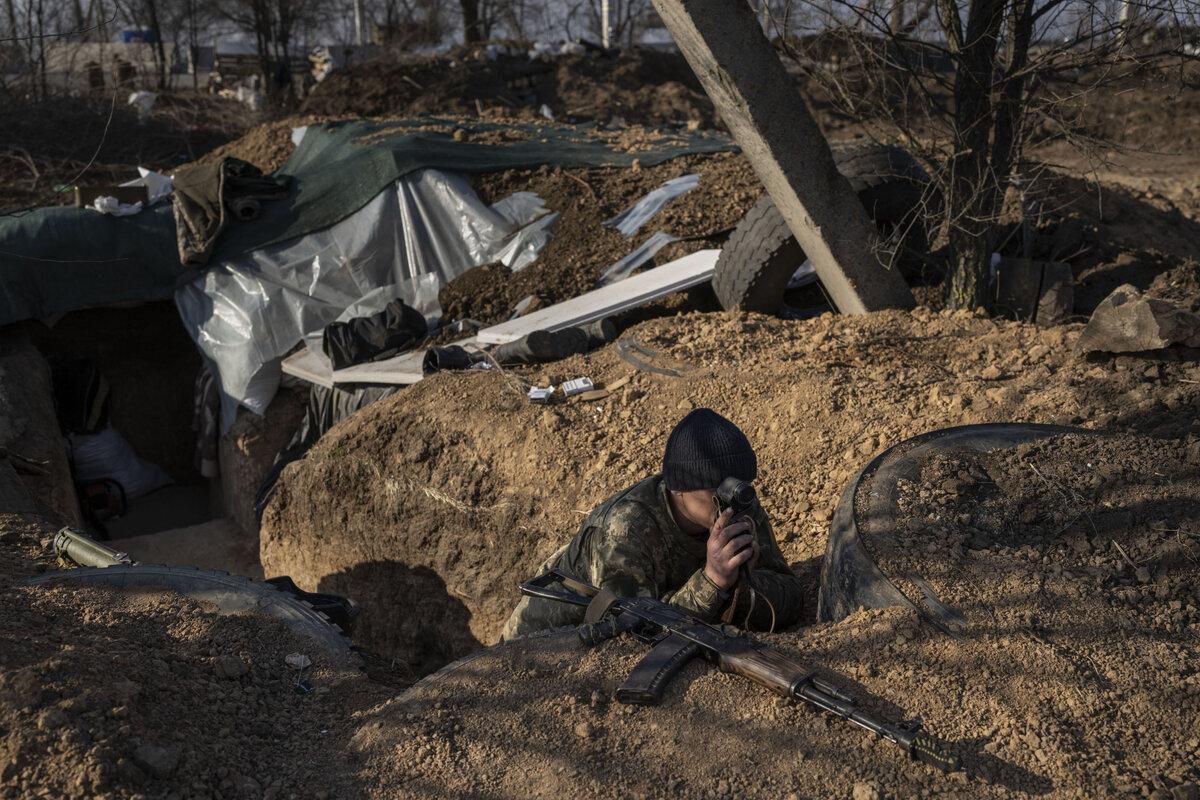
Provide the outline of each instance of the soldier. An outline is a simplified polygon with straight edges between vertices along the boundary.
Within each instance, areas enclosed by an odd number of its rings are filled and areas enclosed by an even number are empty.
[[[728,525],[731,511],[718,512],[715,489],[728,476],[751,482],[757,475],[757,460],[749,441],[736,425],[710,409],[691,411],[668,436],[661,475],[651,476],[609,498],[591,512],[574,538],[545,562],[538,573],[552,568],[623,596],[654,596],[706,621],[725,621],[762,630],[785,628],[799,621],[802,605],[802,586],[781,555],[762,506],[756,503],[750,519],[741,518]],[[539,630],[582,623],[584,608],[539,598],[523,597],[505,625],[502,638],[507,640]]]

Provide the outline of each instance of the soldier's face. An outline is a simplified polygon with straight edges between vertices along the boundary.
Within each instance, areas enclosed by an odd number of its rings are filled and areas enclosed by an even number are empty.
[[[715,489],[700,489],[673,493],[676,499],[676,507],[683,517],[689,522],[699,527],[707,529],[713,525],[719,513],[719,508],[716,501]]]

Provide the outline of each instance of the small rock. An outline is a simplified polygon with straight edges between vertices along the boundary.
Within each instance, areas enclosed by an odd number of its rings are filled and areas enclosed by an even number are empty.
[[[879,790],[873,783],[861,782],[856,782],[853,787],[852,794],[853,800],[880,800],[881,794]]]
[[[56,708],[49,708],[42,712],[37,719],[37,725],[38,729],[43,731],[57,729],[66,726],[69,722],[68,716],[62,711]]]
[[[1200,789],[1195,782],[1187,782],[1174,787],[1171,791],[1172,800],[1200,800]]]
[[[1152,578],[1151,574],[1148,568],[1144,566],[1136,568],[1135,576],[1137,581],[1142,584],[1146,584],[1150,582]]]
[[[285,663],[294,669],[302,670],[312,665],[312,660],[307,656],[300,653],[292,653],[285,656]]]
[[[590,739],[594,734],[594,728],[589,722],[581,721],[574,726],[574,732],[577,737],[584,739]]]
[[[218,657],[215,665],[215,669],[218,675],[222,677],[231,679],[240,677],[249,671],[249,667],[240,657],[233,655],[225,654]]]
[[[159,779],[167,777],[174,771],[180,759],[181,751],[179,746],[161,747],[151,744],[143,744],[136,749],[133,754],[133,762],[149,774]]]
[[[997,380],[1001,378],[1003,374],[999,367],[995,365],[990,365],[981,371],[980,376],[985,380]]]

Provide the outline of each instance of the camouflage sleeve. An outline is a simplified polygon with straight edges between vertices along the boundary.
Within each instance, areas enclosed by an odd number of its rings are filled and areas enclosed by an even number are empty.
[[[634,504],[614,508],[605,528],[596,528],[589,532],[587,544],[588,549],[589,581],[598,588],[608,588],[619,596],[659,596],[658,576],[662,574],[661,565],[655,558],[645,533],[656,525],[651,517]]]
[[[759,558],[755,569],[751,574],[751,584],[757,596],[752,607],[750,593],[744,593],[732,618],[733,623],[752,629],[761,630],[779,630],[794,625],[800,621],[803,607],[803,587],[799,578],[791,571],[779,548],[765,512],[760,507],[755,515],[756,537],[759,548]]]
[[[731,593],[720,588],[709,579],[702,568],[695,571],[682,587],[671,596],[662,598],[682,611],[692,614],[705,621],[715,621],[727,605]]]
[[[658,531],[658,524],[650,514],[635,504],[614,509],[606,529],[593,531],[590,541],[590,582],[601,588],[608,588],[620,596],[649,596],[669,602],[681,610],[707,620],[714,619],[728,603],[730,593],[720,589],[703,575],[703,570],[697,570],[681,588],[672,594],[666,592],[663,584],[669,573],[669,546],[662,537],[653,535]]]

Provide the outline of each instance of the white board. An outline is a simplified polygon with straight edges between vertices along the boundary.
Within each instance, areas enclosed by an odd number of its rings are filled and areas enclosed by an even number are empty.
[[[536,330],[554,331],[586,323],[631,309],[672,293],[710,281],[720,250],[710,249],[700,251],[569,300],[543,308],[524,316],[478,331],[478,336],[453,343],[471,349],[514,341]],[[337,384],[360,383],[389,384],[414,384],[422,379],[423,350],[414,351],[387,360],[357,365],[334,372],[325,354],[305,348],[282,361],[282,372],[330,389]]]
[[[282,372],[330,389],[337,385],[359,383],[408,385],[418,382],[423,378],[422,365],[425,353],[423,349],[405,353],[390,359],[355,365],[344,369],[333,371],[328,359],[323,353],[306,348],[286,358],[281,364]],[[478,343],[474,337],[452,343],[472,349],[477,349]]]
[[[540,309],[529,314],[479,331],[477,337],[481,344],[503,344],[514,341],[536,330],[553,331],[586,323],[623,312],[667,295],[706,282],[711,279],[720,250],[710,249],[700,251],[569,300]]]

